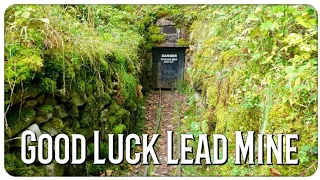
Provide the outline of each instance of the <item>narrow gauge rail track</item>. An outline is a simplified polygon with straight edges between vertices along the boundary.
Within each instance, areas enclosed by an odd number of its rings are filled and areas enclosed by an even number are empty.
[[[178,113],[177,118],[178,116],[177,121],[173,130],[176,130],[177,133],[179,133],[178,137],[179,137],[176,143],[180,144],[180,128],[181,124],[180,115],[180,110],[176,104],[177,101],[176,96],[176,91],[172,89],[171,91],[164,91],[160,88],[158,91],[158,97],[159,99],[157,116],[156,121],[156,125],[153,131],[154,134],[158,134],[160,130],[161,127],[164,128],[161,124],[166,122],[162,122],[166,117],[163,116],[163,108],[171,108],[169,107],[163,107],[164,105],[168,105],[166,102],[162,102],[164,101],[168,101],[168,100],[172,101],[169,105],[172,106],[174,107],[166,110],[168,111],[165,112],[171,111],[171,113],[177,112]],[[148,176],[150,165],[146,165],[143,172],[143,176]],[[181,176],[181,164],[179,163],[176,170],[176,176]],[[167,168],[164,169],[164,171],[165,175],[170,175],[168,171],[170,171],[168,167],[166,164],[165,165],[165,166],[162,164],[159,168],[167,167]],[[180,159],[181,149],[180,151],[180,146],[177,146],[178,148],[176,153],[179,159]],[[161,159],[166,159],[163,153],[160,156]],[[164,136],[163,132],[165,132],[169,129],[165,129],[162,133],[161,135]],[[170,120],[173,126],[173,119],[170,119]],[[169,98],[167,94],[173,95]],[[150,155],[148,158],[148,162],[150,162]],[[168,124],[162,124],[166,127],[167,127]],[[160,176],[164,175],[164,174],[156,174]],[[163,163],[167,162],[161,162]],[[169,99],[172,98],[171,100]]]

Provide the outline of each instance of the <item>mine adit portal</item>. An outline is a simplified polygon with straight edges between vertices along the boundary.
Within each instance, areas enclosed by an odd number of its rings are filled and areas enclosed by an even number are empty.
[[[175,89],[178,81],[183,79],[184,75],[185,57],[185,52],[187,47],[155,47],[157,48],[153,48],[153,76],[154,88],[157,89],[161,88],[162,89]]]

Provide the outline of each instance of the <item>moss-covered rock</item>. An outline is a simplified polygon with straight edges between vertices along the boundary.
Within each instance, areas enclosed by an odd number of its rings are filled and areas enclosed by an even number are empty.
[[[51,105],[52,106],[58,104],[58,103],[55,96],[50,95],[46,97],[44,105]]]
[[[52,105],[41,105],[43,106],[39,107],[35,121],[38,124],[42,124],[40,123],[46,122],[53,118],[53,109]]]
[[[84,105],[87,101],[87,97],[86,94],[83,94],[73,93],[71,97],[72,97],[72,103],[76,106],[80,106]]]
[[[12,148],[13,147],[21,147],[21,136],[23,132],[22,130],[14,139],[13,141],[9,141]],[[34,124],[30,126],[25,130],[30,130],[34,132],[36,135],[37,139],[39,138],[42,133],[38,125],[36,124]],[[31,141],[31,137],[27,137],[27,146]]]
[[[99,110],[102,110],[105,106],[110,104],[111,100],[111,96],[107,93],[104,93],[103,95],[97,98],[97,102],[99,106]]]
[[[28,98],[26,97],[32,98],[36,97],[41,91],[39,88],[32,86],[27,86],[29,87],[25,89],[23,94],[24,98]]]
[[[40,86],[39,86],[41,90],[41,92],[46,93],[53,93],[55,92],[57,88],[56,87],[56,81],[55,81],[51,79],[46,77],[46,78],[41,79]]]
[[[106,109],[102,111],[101,110],[100,117],[100,121],[107,121],[108,119],[108,111],[110,110]]]
[[[25,102],[25,106],[29,106],[34,107],[36,104],[37,106],[37,101],[35,100],[29,100]]]
[[[70,97],[64,89],[58,89],[56,93],[56,96],[59,101],[64,102],[69,102],[70,101]]]
[[[43,104],[45,101],[45,95],[43,94],[38,95],[35,99],[36,100],[38,105],[43,105]]]
[[[10,30],[10,35],[6,34],[6,37],[12,36],[17,38],[6,38],[6,49],[5,58],[8,62],[6,66],[5,104],[10,109],[6,115],[8,120],[7,139],[17,134],[34,122],[39,125],[43,133],[48,133],[53,136],[63,132],[69,135],[76,133],[83,134],[89,142],[95,130],[101,130],[101,120],[105,122],[107,131],[104,133],[123,133],[131,131],[128,126],[131,120],[133,128],[137,122],[143,118],[140,104],[143,96],[140,89],[138,100],[136,88],[139,83],[139,75],[142,71],[142,64],[144,57],[140,58],[141,53],[147,53],[151,57],[149,52],[144,51],[146,46],[151,47],[165,38],[161,35],[159,27],[149,27],[150,33],[146,36],[141,36],[155,19],[147,18],[136,24],[135,19],[131,14],[113,6],[100,6],[102,11],[94,11],[100,14],[94,21],[104,22],[109,24],[101,29],[89,26],[83,20],[69,18],[75,15],[65,10],[62,6],[48,6],[47,12],[53,12],[61,14],[62,19],[71,19],[70,23],[76,25],[73,28],[51,16],[46,17],[52,26],[49,31],[60,34],[61,38],[58,42],[53,36],[47,37],[42,32],[49,30],[38,24],[43,22],[34,23],[28,23],[24,26],[33,33],[29,33],[27,39],[21,39],[19,35]],[[81,166],[68,167],[63,173],[69,175],[96,175],[97,173],[87,173],[85,167]],[[32,18],[37,19],[41,18],[44,10],[41,6],[32,6],[33,11]],[[16,75],[22,75],[18,80],[11,98],[11,91]],[[7,12],[11,14],[19,10],[22,6],[13,7]],[[52,175],[53,165],[49,165],[45,175]],[[76,34],[89,35],[91,38],[78,38]],[[11,153],[16,148],[8,146],[6,152]],[[17,21],[25,22],[26,19],[16,15]],[[36,167],[43,168],[40,164],[35,164]],[[84,25],[78,26],[79,22]],[[93,38],[96,42],[89,40]],[[113,36],[117,34],[122,36]]]
[[[5,169],[7,172],[9,174],[13,176],[44,176],[46,175],[45,168],[44,170],[43,166],[29,165],[24,164],[21,159],[21,155],[18,153],[6,153],[4,157],[5,165]]]
[[[53,115],[54,117],[61,118],[61,119],[67,117],[68,115],[67,111],[64,105],[55,105],[53,111]]]
[[[53,118],[52,120],[41,124],[40,127],[41,130],[46,131],[44,132],[51,134],[49,135],[54,136],[60,133],[61,133],[64,128],[64,125],[62,120],[57,118]]]
[[[7,121],[9,129],[6,130],[7,134],[12,137],[14,136],[21,131],[26,128],[35,120],[36,114],[36,113],[32,107],[27,107],[23,109],[22,109],[19,117],[19,109],[17,108],[12,110],[8,112],[7,119]]]

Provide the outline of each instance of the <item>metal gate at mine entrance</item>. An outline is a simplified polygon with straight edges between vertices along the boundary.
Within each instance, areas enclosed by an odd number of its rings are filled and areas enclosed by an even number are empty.
[[[157,89],[161,88],[164,89],[175,89],[178,81],[183,79],[184,75],[185,57],[185,52],[187,48],[188,47],[157,47],[153,49],[153,87]]]

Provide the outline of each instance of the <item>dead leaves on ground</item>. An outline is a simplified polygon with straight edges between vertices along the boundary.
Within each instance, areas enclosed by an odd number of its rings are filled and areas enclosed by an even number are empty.
[[[270,174],[273,176],[281,176],[281,173],[277,170],[273,168],[270,168]]]

